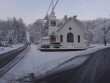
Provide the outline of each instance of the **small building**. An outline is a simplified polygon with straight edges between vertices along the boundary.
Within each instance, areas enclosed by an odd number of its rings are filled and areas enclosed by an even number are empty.
[[[55,15],[55,12],[52,12],[50,16],[48,17],[48,21],[49,25],[48,23],[49,28],[49,32],[48,37],[46,37],[42,38],[42,44],[50,44],[50,45],[55,42],[59,42],[61,43],[61,47],[64,48],[86,48],[86,46],[87,46],[85,42],[84,43],[85,39],[84,37],[85,33],[84,28],[83,29],[80,21],[76,19],[76,16],[71,17],[66,20],[65,21],[59,28],[58,26],[58,22]]]

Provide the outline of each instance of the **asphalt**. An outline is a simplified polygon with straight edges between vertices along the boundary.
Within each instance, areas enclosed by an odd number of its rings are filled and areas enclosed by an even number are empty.
[[[28,51],[29,47],[28,44],[25,45],[15,50],[5,53],[1,55],[0,56],[0,78],[4,75],[14,66],[23,58]]]
[[[90,57],[81,65],[75,68],[74,67],[70,69],[64,71],[56,72],[50,75],[47,75],[47,76],[40,79],[35,80],[34,82],[37,83],[110,83],[110,48],[106,48],[106,49],[101,50],[90,55]]]

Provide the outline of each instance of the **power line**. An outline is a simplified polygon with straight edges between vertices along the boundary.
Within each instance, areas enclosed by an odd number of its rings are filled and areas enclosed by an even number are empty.
[[[54,13],[54,10],[57,5],[59,1],[59,0],[56,1],[55,6],[53,2],[55,1],[53,0],[52,0],[46,13],[46,15],[44,19],[48,19],[48,13],[51,7],[52,7],[52,10],[50,14],[51,15],[53,11]]]
[[[52,11],[54,11],[55,8],[59,1],[60,0],[57,0],[57,1],[54,6]]]
[[[50,9],[53,4],[53,0],[52,0],[50,4],[46,14],[48,14],[48,13]],[[59,1],[60,0],[57,0],[55,4],[52,8],[52,12],[53,12]]]
[[[53,4],[53,0],[52,0],[50,4],[46,14],[48,14],[48,13],[50,9],[52,4]]]

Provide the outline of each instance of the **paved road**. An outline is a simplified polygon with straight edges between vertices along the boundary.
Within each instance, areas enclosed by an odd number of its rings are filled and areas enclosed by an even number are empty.
[[[73,68],[65,71],[54,73],[38,81],[38,80],[34,83],[110,83],[110,48],[107,48],[105,49],[92,54],[83,64],[76,68]]]
[[[0,78],[14,66],[23,58],[28,51],[29,47],[27,43],[25,46],[24,44],[24,46],[12,51],[5,53],[1,55],[0,56]]]

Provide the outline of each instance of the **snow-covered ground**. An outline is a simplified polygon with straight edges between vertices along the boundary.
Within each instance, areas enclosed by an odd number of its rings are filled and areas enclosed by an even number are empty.
[[[38,50],[37,51],[37,46],[35,45],[31,45],[31,48],[28,54],[16,65],[10,70],[9,71],[9,72],[0,79],[0,83],[8,83],[8,82],[16,79],[21,78],[24,76],[26,76],[31,73],[33,73],[37,76],[44,74],[48,71],[51,70],[59,65],[72,58],[77,56],[82,55],[88,54],[96,51],[107,47],[110,47],[108,44],[108,46],[100,45],[95,45],[95,47],[91,48],[86,49],[88,50],[78,51],[62,52],[42,52]],[[12,83],[14,83],[13,81]]]
[[[11,47],[0,47],[0,54],[2,54],[6,52],[8,52],[12,50],[14,50],[18,48],[23,46],[23,44],[16,44],[18,45],[14,45]]]

